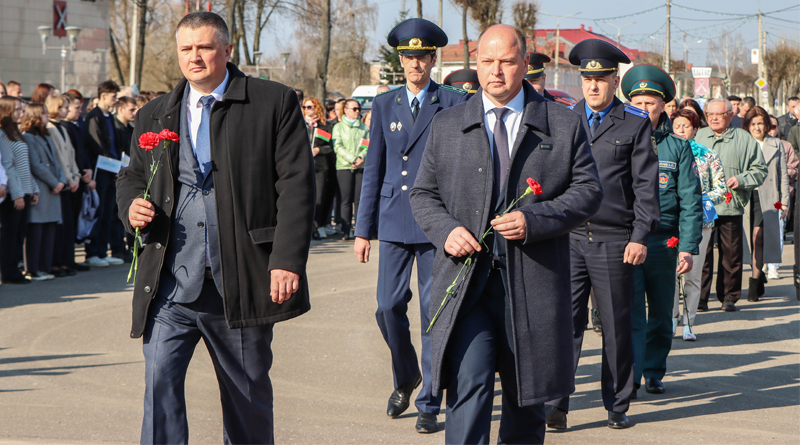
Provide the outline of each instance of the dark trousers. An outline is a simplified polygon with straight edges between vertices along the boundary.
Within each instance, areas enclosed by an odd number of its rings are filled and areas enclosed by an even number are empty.
[[[714,255],[713,246],[714,235],[717,235],[719,256],[717,266],[717,276],[716,289],[717,297],[720,302],[728,301],[736,304],[741,296],[743,260],[743,216],[719,216],[716,221],[714,231],[712,235],[712,242],[709,242],[703,267],[700,301],[708,304],[713,276]]]
[[[200,296],[194,303],[179,304],[158,296],[152,305],[144,335],[143,351],[146,365],[144,408],[141,443],[188,443],[189,438],[184,389],[185,376],[196,345],[202,338],[210,354],[219,383],[223,417],[223,438],[225,443],[274,443],[273,408],[273,393],[269,373],[273,359],[271,348],[273,324],[232,330],[226,324],[222,300],[212,280],[205,280]]]
[[[96,256],[102,259],[107,257],[108,248],[111,235],[113,219],[118,218],[114,211],[115,208],[116,190],[113,173],[98,170],[96,177],[96,189],[100,203],[96,215],[97,219],[93,227],[89,239],[90,243],[86,247],[86,257]]]
[[[666,372],[666,364],[672,342],[672,316],[675,293],[677,258],[678,249],[667,247],[666,242],[670,237],[679,235],[677,230],[673,232],[651,234],[649,238],[647,256],[645,262],[635,267],[634,295],[632,317],[633,337],[635,357],[635,372],[634,381],[640,385],[642,377],[662,380]]]
[[[380,254],[377,293],[378,308],[376,312],[376,319],[384,339],[389,347],[391,354],[395,390],[402,385],[413,383],[422,372],[422,387],[414,404],[420,412],[438,414],[441,404],[441,393],[432,394],[430,343],[430,335],[426,331],[430,323],[429,307],[432,270],[435,253],[435,249],[432,244],[408,244],[380,242]],[[408,304],[413,296],[409,285],[415,258],[417,262],[422,352],[420,359],[422,368],[420,372],[416,352],[411,340],[410,323],[407,316]]]
[[[331,193],[330,176],[326,166],[326,169],[316,171],[315,175],[316,185],[316,195],[315,222],[316,228],[325,227],[330,221],[330,215]],[[324,156],[326,155],[320,154],[317,156]]]
[[[56,222],[49,223],[29,223],[27,227],[27,232],[24,244],[24,260],[26,272],[33,275],[40,271],[47,273],[51,271],[55,239],[55,234]]]
[[[621,413],[627,412],[633,390],[634,376],[634,365],[631,315],[634,269],[632,265],[623,263],[624,252],[629,240],[625,239],[597,242],[590,241],[584,236],[571,235],[570,242],[571,279],[572,283],[574,348],[575,368],[577,372],[587,317],[587,311],[590,289],[594,289],[598,312],[603,328],[602,344],[601,391],[604,406],[606,410]],[[565,411],[569,411],[569,397],[564,397],[547,402]]]
[[[363,175],[363,169],[356,169],[354,170],[337,170],[337,178],[341,195],[341,207],[340,213],[342,220],[342,226],[344,235],[349,235],[351,227],[351,220],[357,213],[360,200],[361,190]]]
[[[333,215],[332,221],[338,225],[342,223],[342,219],[340,215],[340,203],[341,201],[336,170],[335,168],[336,162],[336,155],[333,151],[326,155],[329,167],[327,171],[328,177],[329,192],[326,201],[323,206],[327,209],[326,218],[326,225],[330,223],[331,211]]]
[[[463,317],[459,317],[454,327],[444,354],[443,371],[451,381],[446,389],[447,417],[445,439],[446,444],[487,444],[489,440],[495,392],[495,371],[499,372],[502,389],[502,407],[498,443],[540,444],[544,442],[545,430],[544,404],[520,407],[517,398],[517,378],[511,326],[511,315],[500,271],[496,269],[491,272],[478,300]]]
[[[132,236],[130,236],[130,247],[125,247],[129,240],[129,236],[126,232],[123,224],[119,217],[118,207],[114,205],[113,215],[115,216],[111,219],[110,234],[110,239],[109,241],[112,254],[120,254],[133,247],[132,244]]]
[[[17,211],[9,195],[0,205],[0,272],[3,280],[20,280],[23,276],[17,267],[19,262],[23,257],[23,245],[28,223],[28,219],[30,199],[25,197],[26,208]]]
[[[69,266],[75,263],[74,259],[75,241],[74,243],[75,233],[75,223],[72,212],[72,197],[73,193],[68,190],[60,192],[62,215],[62,224],[56,225],[53,259],[53,264],[57,266]]]

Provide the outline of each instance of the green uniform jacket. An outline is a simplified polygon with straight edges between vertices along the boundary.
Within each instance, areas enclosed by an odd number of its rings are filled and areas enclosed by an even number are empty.
[[[715,209],[718,215],[725,216],[736,216],[744,214],[744,207],[749,201],[752,191],[763,183],[767,175],[767,167],[761,150],[756,141],[747,131],[731,126],[720,136],[716,136],[710,127],[701,128],[695,136],[695,141],[716,152],[721,161],[726,178],[736,177],[739,185],[735,191],[741,201],[741,206],[739,206],[736,199],[732,199],[730,203],[715,204]]]
[[[361,148],[361,139],[369,139],[369,131],[365,125],[358,119],[352,125],[343,119],[333,127],[332,140],[333,149],[336,154],[336,170],[348,170],[352,169],[351,164],[355,163],[357,158],[366,159],[367,148]],[[364,168],[364,163],[359,168]]]
[[[653,137],[657,145],[659,164],[659,182],[661,217],[657,232],[664,232],[679,228],[679,239],[678,252],[686,252],[695,255],[699,254],[699,247],[702,237],[702,226],[703,220],[701,191],[700,183],[693,153],[689,142],[673,135],[671,125],[666,113],[662,113],[661,119],[657,128],[653,133]]]

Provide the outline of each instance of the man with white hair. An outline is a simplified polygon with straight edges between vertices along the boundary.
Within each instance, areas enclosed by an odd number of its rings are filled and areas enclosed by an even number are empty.
[[[727,180],[726,184],[731,194],[727,202],[716,204],[715,209],[718,216],[714,230],[718,236],[719,258],[718,262],[716,291],[718,300],[723,304],[722,309],[729,312],[738,310],[735,305],[741,295],[743,252],[743,223],[742,216],[753,190],[764,182],[767,174],[766,163],[756,140],[746,131],[731,125],[733,114],[733,106],[728,100],[719,98],[708,101],[705,110],[709,126],[698,131],[695,141],[718,153]],[[703,268],[700,302],[698,311],[708,311],[708,302],[713,274],[713,243],[709,243]]]

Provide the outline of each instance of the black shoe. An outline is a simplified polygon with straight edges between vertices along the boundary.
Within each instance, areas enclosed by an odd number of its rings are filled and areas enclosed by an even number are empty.
[[[413,383],[404,385],[394,391],[390,397],[388,402],[387,415],[394,418],[400,415],[408,408],[413,390],[420,385],[422,378],[421,373]]]
[[[49,273],[57,278],[59,278],[67,276],[67,274],[65,270],[60,268],[51,269],[51,272]]]
[[[734,303],[727,301],[725,301],[722,306],[722,310],[726,312],[733,312],[738,310],[734,304]]]
[[[319,235],[318,231],[312,231],[312,239],[315,240],[321,240],[321,236]]]
[[[61,270],[64,270],[67,276],[73,276],[77,275],[77,271],[74,269],[70,267],[65,267],[67,268]]]
[[[418,415],[418,419],[415,427],[417,432],[424,434],[433,433],[438,431],[439,426],[436,414],[426,413],[420,412]]]
[[[2,282],[4,284],[18,284],[23,285],[30,284],[30,281],[25,278],[24,276],[17,277],[19,278],[3,279]]]
[[[646,392],[653,394],[661,394],[665,393],[665,388],[663,384],[660,380],[653,378],[646,378],[645,381]]]
[[[617,413],[612,411],[608,411],[608,427],[614,429],[624,429],[629,427],[629,421],[625,413]]]
[[[78,272],[84,272],[88,271],[92,268],[91,267],[83,264],[74,263],[68,266]]]
[[[748,292],[747,297],[747,301],[751,302],[755,302],[759,301],[759,285],[761,284],[761,280],[754,278],[750,277],[749,280]],[[724,303],[723,306],[724,309]]]
[[[697,310],[699,312],[707,312],[708,310],[708,305],[707,301],[705,301],[701,300],[698,305]]]
[[[567,428],[567,412],[557,407],[550,405],[545,405],[546,421],[546,426],[553,429],[558,429],[563,430]]]
[[[634,386],[633,391],[630,398],[632,400],[638,399],[638,389],[639,389],[641,385],[637,383],[635,383]]]
[[[596,309],[591,309],[591,316],[592,328],[593,332],[597,334],[602,336],[602,324],[599,315],[599,311]]]

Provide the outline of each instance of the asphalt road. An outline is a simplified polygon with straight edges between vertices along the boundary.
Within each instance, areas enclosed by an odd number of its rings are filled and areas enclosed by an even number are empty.
[[[607,429],[599,389],[601,337],[587,332],[569,418],[569,429],[558,433],[548,430],[547,443],[655,443],[704,444],[797,443],[800,432],[800,308],[792,287],[790,249],[786,249],[780,278],[767,284],[767,296],[757,303],[740,302],[740,312],[724,313],[713,303],[711,311],[699,314],[696,323],[697,342],[685,342],[676,335],[668,364],[665,395],[640,394],[628,413],[634,426],[626,430]],[[23,286],[0,285],[0,443],[138,443],[141,422],[144,367],[140,340],[129,339],[131,288],[126,282],[127,266],[113,266],[51,281]],[[371,443],[443,444],[444,432],[421,436],[414,431],[416,416],[413,408],[396,420],[385,416],[386,401],[392,390],[390,357],[374,319],[378,254],[374,248],[372,262],[363,266],[354,260],[351,242],[328,241],[314,242],[308,267],[312,294],[312,312],[276,326],[273,347],[276,360],[271,374],[275,393],[276,441],[282,443]],[[218,387],[205,346],[199,345],[185,382],[192,443],[221,443],[222,433]],[[498,381],[492,429],[494,442],[499,424],[501,391]],[[419,326],[416,296],[409,311],[414,328]],[[439,417],[446,429],[446,414]]]

